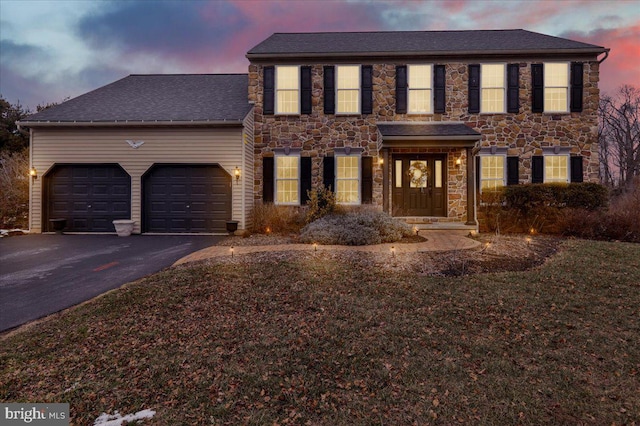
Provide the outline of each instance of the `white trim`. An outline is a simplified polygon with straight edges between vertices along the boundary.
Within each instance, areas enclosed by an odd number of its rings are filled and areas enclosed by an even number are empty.
[[[357,64],[341,64],[339,65],[335,65],[335,90],[334,94],[335,104],[335,115],[347,116],[350,115],[361,115],[362,107],[361,102],[362,104],[362,72],[361,65]],[[340,90],[356,90],[354,89],[339,89],[338,85],[339,77],[339,68],[343,67],[358,67],[358,83],[357,92],[358,90],[357,100],[358,110],[355,112],[339,112],[339,98],[338,94]]]
[[[274,68],[274,115],[285,116],[297,116],[301,115],[301,65],[275,65]],[[287,68],[297,68],[297,112],[278,112],[278,68]],[[284,91],[293,91],[293,89],[281,89]]]

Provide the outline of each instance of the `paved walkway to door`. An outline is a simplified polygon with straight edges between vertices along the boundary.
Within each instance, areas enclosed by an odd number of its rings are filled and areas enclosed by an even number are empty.
[[[316,246],[318,251],[362,251],[384,253],[390,253],[393,249],[397,255],[407,253],[464,250],[480,247],[481,243],[468,237],[470,231],[456,230],[422,230],[419,234],[428,240],[420,243],[409,243],[397,244],[391,243],[375,245],[361,246],[321,245]],[[239,255],[270,251],[276,252],[289,251],[312,251],[316,248],[311,244],[283,244],[281,245],[241,246],[233,247],[233,255]],[[217,257],[231,256],[231,246],[212,246],[190,254],[176,261],[173,266]]]

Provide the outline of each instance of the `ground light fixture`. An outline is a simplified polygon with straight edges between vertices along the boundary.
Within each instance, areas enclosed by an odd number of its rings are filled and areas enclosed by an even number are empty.
[[[230,252],[232,259],[234,256],[234,246],[231,246],[230,248]]]
[[[317,251],[318,244],[314,242],[313,245],[314,252],[315,251]]]
[[[393,245],[390,249],[392,257],[395,257],[396,251],[395,245],[394,247]]]

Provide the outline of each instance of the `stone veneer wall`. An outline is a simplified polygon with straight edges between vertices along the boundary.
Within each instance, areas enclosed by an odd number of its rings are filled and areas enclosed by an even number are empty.
[[[361,115],[323,115],[323,66],[332,64],[312,64],[312,113],[293,116],[263,115],[263,64],[249,65],[249,101],[255,103],[255,198],[260,201],[262,194],[262,156],[272,156],[275,148],[289,147],[301,149],[301,156],[312,156],[312,186],[322,183],[322,157],[333,154],[334,149],[349,146],[363,149],[362,156],[374,156],[374,204],[382,205],[382,169],[378,161],[381,156],[381,139],[376,123],[382,121],[453,121],[464,122],[482,134],[480,145],[484,147],[495,146],[508,148],[508,155],[520,156],[520,183],[531,182],[531,156],[542,155],[542,148],[552,146],[571,147],[571,155],[583,155],[585,180],[597,182],[599,178],[599,168],[597,138],[597,120],[599,65],[596,61],[584,62],[584,89],[583,112],[557,114],[531,113],[531,64],[543,61],[520,62],[520,112],[516,114],[467,114],[468,63],[446,63],[446,114],[395,114],[395,85],[396,63],[373,64],[373,114]],[[444,150],[449,154],[448,197],[450,218],[466,219],[466,181],[464,177],[466,156],[462,150]],[[463,159],[461,166],[457,169],[452,161],[459,156]]]

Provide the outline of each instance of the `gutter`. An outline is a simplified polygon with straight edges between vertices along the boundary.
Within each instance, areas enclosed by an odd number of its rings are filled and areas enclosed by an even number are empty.
[[[185,120],[175,121],[171,120],[167,121],[142,121],[117,120],[115,121],[20,121],[16,122],[18,129],[25,127],[116,127],[143,127],[168,126],[243,126],[243,120],[216,120],[194,121]]]
[[[610,48],[608,48],[604,50],[605,55],[602,59],[598,61],[598,64],[600,64],[604,62],[608,57],[609,56]]]

